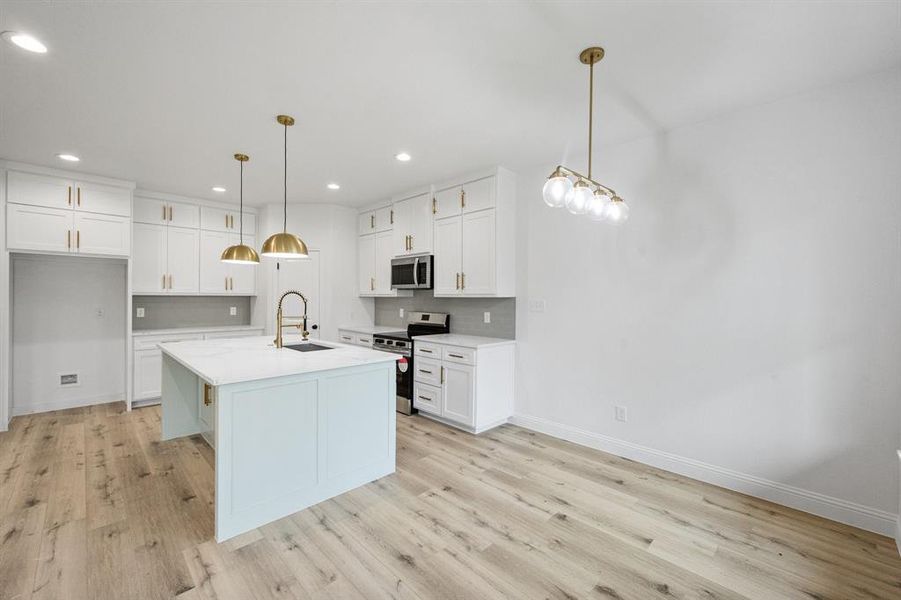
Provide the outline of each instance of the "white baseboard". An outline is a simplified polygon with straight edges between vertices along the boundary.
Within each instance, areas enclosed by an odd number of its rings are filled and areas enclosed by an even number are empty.
[[[70,399],[63,400],[33,403],[23,406],[13,406],[13,416],[32,414],[66,409],[108,403],[118,401],[124,401],[124,394],[106,394],[94,397]]]
[[[516,425],[581,445],[593,448],[705,482],[863,529],[891,537],[895,536],[901,550],[901,524],[897,515],[878,509],[777,482],[643,446],[579,428],[524,414],[517,414],[509,421]]]

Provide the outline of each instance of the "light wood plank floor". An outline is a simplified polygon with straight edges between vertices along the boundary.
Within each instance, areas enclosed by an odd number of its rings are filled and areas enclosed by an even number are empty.
[[[160,412],[155,406],[126,413],[121,403],[15,418],[10,432],[0,435],[0,598],[178,599],[312,598],[316,599],[581,598],[640,599],[665,598],[846,599],[901,598],[901,563],[892,540],[511,426],[476,437],[419,418],[398,416],[398,473],[219,545],[213,541],[213,453],[199,437],[159,442]]]

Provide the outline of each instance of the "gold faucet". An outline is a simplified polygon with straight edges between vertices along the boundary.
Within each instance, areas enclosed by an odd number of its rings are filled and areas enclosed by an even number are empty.
[[[307,313],[307,300],[303,294],[295,290],[289,290],[282,295],[278,301],[277,312],[276,337],[274,341],[276,348],[283,348],[283,342],[282,329],[286,327],[295,327],[301,330],[303,341],[307,341],[309,334],[307,330],[307,324],[308,320]],[[282,304],[284,299],[290,295],[296,295],[303,301],[304,313],[302,317],[296,316],[288,316],[289,319],[302,319],[301,323],[295,323],[283,324],[284,317]]]

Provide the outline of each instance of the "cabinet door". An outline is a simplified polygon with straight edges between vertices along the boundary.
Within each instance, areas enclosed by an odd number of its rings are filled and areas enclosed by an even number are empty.
[[[435,245],[433,278],[435,295],[461,295],[459,276],[461,272],[461,217],[455,217],[441,220],[435,222]]]
[[[67,209],[56,209],[39,206],[22,205],[9,203],[7,207],[7,245],[9,250],[27,250],[51,252],[69,252],[74,251],[73,212]]]
[[[391,267],[393,235],[391,231],[386,231],[375,235],[375,265],[374,270],[375,284],[374,286],[376,294],[389,294],[392,292],[391,287]]]
[[[176,293],[197,293],[199,289],[199,231],[195,229],[182,228],[170,226],[167,229],[167,272],[170,276],[169,287],[169,292]]]
[[[167,210],[168,224],[174,226],[190,228],[195,228],[199,227],[200,221],[200,208],[194,205],[174,202],[166,202]]]
[[[462,186],[455,186],[453,187],[437,191],[434,196],[435,200],[434,209],[434,219],[441,219],[459,215],[461,212],[461,206]]]
[[[72,208],[75,193],[74,184],[70,180],[9,170],[7,177],[7,202],[54,208]]]
[[[442,416],[447,419],[455,421],[468,426],[474,426],[474,400],[475,368],[471,366],[443,363]]]
[[[248,237],[254,237],[256,234],[256,215],[251,213],[243,212],[243,233],[245,237],[245,241]],[[234,233],[241,233],[241,211],[236,209],[234,219]]]
[[[131,254],[130,240],[131,222],[127,216],[119,216],[104,214],[74,212],[75,243],[76,251],[81,254],[87,254],[127,257]]]
[[[236,236],[227,233],[202,230],[200,234],[200,244],[199,289],[201,294],[225,294],[229,292],[230,286],[229,278],[231,274],[228,264],[221,262],[221,253],[234,242]]]
[[[496,241],[495,218],[495,210],[491,209],[463,215],[462,220],[462,251],[461,282],[462,291],[464,295],[493,295],[496,291],[496,264],[495,251]]]
[[[134,223],[132,229],[134,248],[132,259],[132,286],[134,294],[156,294],[163,293],[167,290],[166,283],[163,279],[167,272],[167,226],[158,224]]]
[[[464,184],[461,203],[463,214],[495,207],[496,178],[492,176],[487,178]]]
[[[147,198],[135,197],[133,203],[133,221],[136,223],[161,224],[166,224],[168,220],[167,203],[160,200]]]
[[[154,399],[161,396],[161,349],[149,349],[147,350],[135,350],[134,355],[134,380],[133,384],[134,394],[134,400]]]
[[[358,238],[358,281],[359,295],[364,296],[370,296],[374,294],[375,290],[375,252],[376,246],[375,241],[376,235],[365,235]]]
[[[393,256],[402,256],[410,253],[409,246],[409,238],[411,223],[411,206],[409,200],[403,200],[394,203],[392,208],[394,222],[392,231],[393,239],[392,245],[393,251]]]
[[[375,211],[369,211],[358,214],[358,231],[359,235],[363,235],[376,232],[376,218]]]
[[[375,226],[377,232],[382,232],[390,230],[393,228],[393,222],[394,218],[393,213],[393,206],[388,206],[375,210]]]
[[[203,206],[200,211],[201,228],[209,231],[230,232],[234,230],[238,227],[238,221],[234,218],[234,228],[232,225],[233,218],[237,215],[237,211],[231,211],[215,208]]]
[[[230,275],[230,292],[237,295],[249,296],[256,295],[256,276],[258,264],[229,264],[228,268]],[[255,248],[255,238],[245,235],[244,244]],[[235,234],[231,234],[231,240],[230,244],[239,244],[239,236]]]
[[[89,212],[127,217],[131,216],[131,192],[124,188],[99,184],[82,182],[76,182],[74,205],[76,210]]]
[[[410,214],[409,218],[410,252],[416,254],[432,252],[433,245],[433,218],[430,194],[423,194],[408,200]]]

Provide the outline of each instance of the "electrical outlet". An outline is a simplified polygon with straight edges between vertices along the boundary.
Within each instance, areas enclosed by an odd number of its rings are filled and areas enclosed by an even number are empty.
[[[136,310],[136,317],[139,318],[144,318],[145,316],[145,308],[143,307],[138,307]]]
[[[230,317],[231,316],[236,316],[237,314],[237,307],[233,306],[231,306],[229,310]]]
[[[627,422],[628,417],[627,416],[627,408],[623,406],[615,406],[615,420],[622,422]]]
[[[490,324],[491,320],[491,313],[485,310],[483,318],[485,324]]]
[[[73,373],[71,374],[60,374],[60,386],[74,385],[78,384],[78,373]]]
[[[403,308],[399,308],[399,317],[402,318],[404,317],[404,310]]]
[[[102,318],[104,315],[104,311],[102,307],[98,307],[96,310],[96,316],[100,318]]]
[[[529,311],[537,313],[544,313],[546,304],[545,300],[541,299],[529,300]]]

